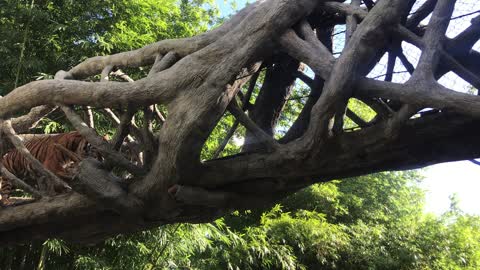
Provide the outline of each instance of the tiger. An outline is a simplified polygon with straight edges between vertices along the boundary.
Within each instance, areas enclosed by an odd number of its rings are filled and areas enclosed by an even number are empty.
[[[72,152],[81,159],[88,157],[100,158],[98,154],[95,150],[79,132],[75,131],[73,132],[65,133],[37,138],[32,139],[25,143],[26,148],[30,151],[32,155],[40,161],[44,167],[61,179],[67,182],[71,179],[67,170],[74,162],[72,155],[68,155],[62,148]],[[29,162],[23,156],[18,150],[12,149],[4,155],[1,162],[5,168],[19,178],[23,180],[28,184],[40,188],[39,178]],[[0,177],[0,205],[8,205],[10,195],[14,188],[13,183],[4,177]],[[60,193],[64,191],[59,187],[54,187],[56,192]]]

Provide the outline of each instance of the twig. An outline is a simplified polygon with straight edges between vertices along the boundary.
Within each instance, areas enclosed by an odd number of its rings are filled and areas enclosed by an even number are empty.
[[[59,105],[69,120],[72,124],[82,136],[86,138],[88,142],[94,146],[107,161],[112,165],[117,165],[124,168],[128,171],[134,175],[144,175],[145,173],[143,169],[138,167],[133,164],[119,153],[113,150],[110,144],[97,134],[95,130],[90,128],[82,121],[81,117],[77,115],[73,109],[64,105]]]
[[[478,10],[476,11],[464,14],[451,18],[450,21],[458,19],[472,15],[478,13],[480,13],[480,10]]]
[[[120,120],[116,114],[110,109],[109,108],[105,108],[103,109],[106,114],[117,124],[120,124],[121,121]]]
[[[142,138],[144,153],[144,166],[149,167],[153,161],[156,151],[156,147],[155,138],[153,132],[152,124],[154,112],[153,105],[144,108],[143,113],[144,111],[143,127],[141,130],[142,134]]]
[[[159,109],[157,105],[155,105],[157,104],[153,105],[154,111],[156,115],[157,119],[161,122],[162,125],[166,120],[166,118],[163,114]]]
[[[436,3],[437,5],[438,0],[428,0],[423,3],[423,5],[419,7],[416,11],[412,13],[410,17],[405,24],[407,28],[411,29],[416,26],[432,12],[435,7]]]
[[[342,31],[337,32],[331,35],[332,37],[337,35],[342,34],[346,32],[346,30],[342,30]]]
[[[119,125],[121,123],[121,119],[110,109],[108,108],[104,108],[103,110],[107,115],[109,117],[117,124]],[[140,131],[136,125],[133,121],[131,121],[130,130],[133,135],[138,138],[141,138],[141,134]],[[127,139],[131,142],[136,141],[129,135],[128,134]]]
[[[480,161],[474,160],[468,160],[471,162],[474,164],[475,164],[480,166]]]
[[[377,116],[381,119],[385,119],[387,118],[395,112],[382,100],[380,99],[371,99],[367,98],[363,99],[361,98],[357,98],[364,103],[376,112]]]
[[[230,129],[229,130],[225,137],[218,147],[213,155],[213,159],[218,158],[218,157],[225,148],[228,143],[233,135],[234,135],[239,125],[239,121],[236,119],[234,123]]]
[[[412,63],[411,63],[403,52],[404,51],[400,51],[398,54],[398,58],[399,58],[403,65],[410,74],[414,74],[413,73],[415,69],[415,68]]]
[[[376,79],[380,78],[384,76],[395,74],[398,74],[409,73],[409,71],[394,71],[396,72],[387,73],[375,76],[376,77],[372,77],[372,79]]]
[[[246,93],[242,100],[242,110],[245,112],[248,108],[249,102],[252,94],[254,90],[261,71],[263,70],[264,63],[262,63],[262,65],[259,69],[252,77],[250,81],[249,88],[248,88]],[[217,158],[225,148],[231,138],[234,134],[239,125],[239,121],[237,118],[234,123],[221,143],[214,153],[213,158]]]
[[[314,86],[314,80],[306,75],[306,74],[298,70],[293,74],[293,75],[298,78],[306,84],[311,88],[315,87]]]
[[[393,74],[395,67],[397,55],[395,52],[391,51],[389,51],[388,56],[387,67],[387,71],[385,77],[385,81],[387,81],[391,82],[393,78]]]
[[[149,77],[153,75],[169,68],[175,64],[179,59],[179,57],[175,52],[171,51],[164,56],[160,55],[157,55],[155,62],[152,67],[147,77]]]
[[[123,142],[123,141],[128,134],[129,129],[131,125],[131,121],[134,114],[134,110],[130,109],[127,109],[121,116],[120,122],[118,123],[119,125],[111,141],[112,146],[113,144],[113,149],[117,151],[119,150]]]
[[[360,127],[362,128],[368,126],[369,124],[354,112],[351,110],[347,108],[346,112],[346,116],[349,118],[356,124]]]
[[[473,86],[478,89],[480,89],[480,77],[476,74],[465,67],[452,56],[444,50],[442,48],[440,51],[442,55],[442,58],[451,69],[451,70],[457,74]]]
[[[345,47],[348,43],[348,42],[356,29],[358,24],[356,17],[353,15],[348,15],[346,19],[346,28],[345,43]],[[351,0],[351,4],[350,4],[352,7],[359,8],[361,3],[360,0]]]
[[[334,120],[333,124],[332,131],[334,134],[340,134],[342,131],[343,133],[344,121],[344,117],[346,113],[348,107],[344,106],[339,109],[336,112],[334,116]]]
[[[111,75],[115,76],[122,79],[123,80],[127,82],[133,82],[135,81],[120,69],[115,70],[117,71],[111,73]]]
[[[269,149],[274,150],[278,148],[278,143],[270,136],[266,133],[251,120],[239,106],[235,99],[232,100],[228,107],[229,111],[235,116],[238,121],[257,137],[260,142],[265,144]]]
[[[92,128],[95,128],[94,122],[94,118],[92,110],[92,107],[90,106],[86,106],[86,113],[88,126]]]
[[[109,65],[108,65],[102,70],[101,75],[100,82],[104,82],[109,81],[109,76],[114,67],[115,66]]]
[[[39,199],[43,197],[41,193],[39,192],[34,188],[17,177],[5,168],[1,162],[0,163],[0,169],[2,176],[6,178],[12,182],[17,187],[31,194],[35,199]]]

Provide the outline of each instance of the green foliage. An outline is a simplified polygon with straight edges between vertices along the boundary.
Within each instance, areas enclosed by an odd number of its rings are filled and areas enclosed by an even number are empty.
[[[212,158],[215,152],[223,141],[226,133],[230,130],[233,125],[234,125],[235,119],[231,114],[226,113],[219,121],[202,148],[201,157],[202,160],[207,160]],[[222,151],[221,156],[225,156],[232,155],[241,151],[241,140],[243,140],[245,132],[245,128],[239,125],[231,139],[229,141],[224,150]]]
[[[0,94],[4,94],[12,90],[17,79],[20,85],[30,81],[42,73],[52,74],[61,69],[68,69],[88,57],[113,53],[137,48],[162,39],[191,36],[204,31],[215,22],[218,12],[214,7],[214,0],[179,1],[175,0],[124,0],[118,1],[106,0],[102,1],[88,0],[82,1],[60,0],[48,0],[34,1],[33,8],[30,0],[5,0],[1,2],[0,15],[0,53],[2,57],[0,64]],[[24,47],[24,57],[20,56]],[[17,70],[20,71],[17,78]]]
[[[376,115],[375,111],[374,111],[360,100],[354,98],[350,98],[348,104],[348,108],[351,110],[366,122],[373,120]],[[354,128],[358,127],[358,125],[354,123],[351,119],[345,116],[344,122],[344,128],[347,129]]]
[[[265,230],[261,228],[255,228],[247,234],[238,234],[230,230],[221,219],[212,224],[194,225],[183,224],[179,225],[170,225],[157,229],[140,233],[130,236],[119,236],[111,239],[100,245],[88,249],[76,250],[82,254],[75,257],[75,269],[220,269],[255,269],[259,267],[263,269],[273,266],[282,269],[292,269],[295,264],[295,258],[290,256],[289,247],[282,245],[276,245],[266,240]]]
[[[63,131],[63,125],[60,123],[46,117],[42,119],[41,120],[38,127],[39,128],[43,130],[43,133],[48,134],[55,133],[59,133]]]
[[[66,260],[77,269],[388,269],[478,269],[480,262],[480,217],[466,215],[459,211],[453,197],[451,210],[440,217],[422,213],[423,191],[418,188],[419,174],[415,172],[391,172],[314,185],[291,196],[267,211],[237,211],[212,223],[195,225],[185,224],[170,225],[128,236],[118,236],[94,247],[71,246],[67,249],[50,248],[47,269],[55,269],[59,261]],[[54,250],[61,250],[69,256],[59,257]]]
[[[410,216],[414,217],[422,214],[424,198],[424,192],[417,187],[421,177],[417,172],[409,171],[411,172],[387,172],[343,180],[339,186],[340,191],[343,195],[341,198],[343,205],[348,208],[348,217],[344,216],[340,221],[351,223],[360,219],[370,222],[387,222],[398,218]]]
[[[418,235],[418,240],[420,247],[416,255],[418,268],[423,269],[478,269],[480,266],[480,218],[477,216],[466,215],[462,213],[455,208],[451,208],[450,211],[439,217],[431,215],[426,215],[421,225]]]
[[[45,241],[43,244],[49,251],[57,255],[61,256],[62,254],[69,253],[70,251],[70,249],[65,242],[62,241],[57,239],[52,239]]]
[[[329,219],[335,219],[338,217],[348,215],[348,210],[341,200],[343,193],[342,194],[339,187],[340,181],[332,181],[327,183],[315,185],[302,190],[287,198],[283,201],[284,209],[287,211],[291,212],[299,210],[303,210],[312,211],[325,214]]]
[[[115,23],[111,30],[104,35],[98,37],[99,42],[106,52],[110,53],[114,47],[116,51],[131,50],[159,40],[170,38],[177,38],[191,36],[200,32],[206,31],[208,26],[212,23],[217,14],[217,10],[205,7],[213,5],[213,1],[209,0],[205,1],[198,0],[194,1],[181,0],[179,4],[177,0],[164,0],[160,3],[156,0],[149,0],[137,1],[133,4],[131,0],[124,0],[118,1],[112,7],[112,14],[117,15]]]
[[[276,135],[275,133],[276,138],[282,137],[291,126],[302,110],[303,107],[309,96],[310,88],[301,81],[297,79],[297,82],[293,88],[289,98],[286,103],[284,109],[281,114],[276,128]]]
[[[285,213],[276,208],[274,208],[263,216],[261,224],[269,230],[270,241],[281,243],[284,245],[292,247],[295,255],[301,263],[308,269],[317,269],[321,266],[335,266],[335,262],[339,259],[339,252],[344,246],[348,244],[348,236],[344,231],[343,225],[330,223],[326,221],[325,215],[314,211],[300,210],[295,213]]]

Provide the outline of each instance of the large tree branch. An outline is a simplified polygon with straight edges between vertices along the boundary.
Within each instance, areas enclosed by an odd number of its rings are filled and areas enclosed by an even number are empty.
[[[386,170],[403,170],[417,168],[440,162],[475,158],[480,156],[480,147],[475,143],[476,134],[479,130],[478,121],[461,115],[449,113],[444,113],[410,120],[399,130],[399,134],[393,138],[384,138],[384,131],[389,123],[384,123],[362,129],[356,132],[344,133],[333,139],[321,155],[300,159],[285,148],[269,156],[265,154],[236,155],[227,159],[213,160],[205,163],[206,169],[205,174],[207,181],[202,182],[202,187],[209,188],[218,188],[233,184],[248,183],[248,179],[285,178],[300,179],[308,186],[312,178],[322,181],[327,181],[339,177],[347,177]],[[456,139],[448,143],[450,137]]]
[[[422,40],[424,45],[420,59],[416,69],[412,76],[411,80],[434,80],[434,73],[438,65],[441,58],[441,52],[444,42],[446,39],[445,34],[450,21],[450,18],[453,12],[456,0],[439,0],[435,8],[431,18],[426,32]]]
[[[319,145],[329,133],[329,121],[337,114],[344,114],[348,98],[349,98],[354,87],[355,78],[369,70],[370,62],[375,58],[377,54],[389,41],[389,35],[382,30],[396,27],[400,20],[401,16],[408,5],[405,1],[395,1],[387,4],[385,0],[375,6],[354,33],[339,59],[335,63],[331,73],[326,82],[322,95],[312,110],[312,120],[306,133],[303,140],[304,145]]]
[[[88,59],[70,70],[69,74],[76,79],[81,79],[89,76],[98,74],[107,66],[114,66],[118,68],[129,67],[138,67],[153,64],[158,54],[164,55],[173,51],[180,57],[184,57],[205,47],[213,43],[220,37],[224,35],[230,31],[245,19],[249,13],[262,3],[260,1],[245,8],[234,16],[228,21],[221,26],[209,32],[190,38],[167,40],[163,40],[153,44],[148,45],[140,49],[108,56],[99,56]]]
[[[355,95],[361,97],[378,97],[388,99],[398,100],[402,102],[427,108],[433,108],[446,109],[474,117],[480,117],[480,97],[451,90],[435,82],[424,82],[420,84],[401,84],[377,81],[369,79],[363,79],[358,81]]]
[[[254,105],[249,111],[249,116],[255,124],[269,136],[273,138],[275,128],[282,111],[293,88],[296,78],[296,77],[291,74],[299,69],[299,62],[296,60],[285,54],[275,55],[274,58],[273,65],[267,69],[263,83]],[[242,151],[250,151],[253,149],[258,148],[258,143],[253,133],[247,131],[245,138],[245,143]],[[308,30],[312,33],[311,29]]]
[[[169,75],[165,73],[165,76],[159,76],[149,80],[140,80],[134,83],[104,82],[105,83],[84,82],[65,80],[52,80],[32,82],[16,89],[0,100],[0,115],[4,117],[29,108],[42,105],[54,105],[60,103],[68,105],[91,105],[97,107],[126,107],[129,105],[145,105],[149,104],[153,101],[164,102],[170,102],[177,93],[176,92],[178,85],[173,80],[168,80]]]
[[[70,193],[0,210],[0,244],[58,237],[79,242],[95,242],[118,233],[130,232],[175,222],[205,222],[226,213],[230,208],[263,206],[312,183],[386,170],[403,170],[445,161],[476,158],[480,156],[478,141],[480,106],[478,97],[451,91],[419,73],[427,71],[435,78],[444,71],[453,70],[475,86],[478,81],[478,53],[470,49],[478,35],[476,22],[458,37],[438,45],[427,42],[443,40],[453,1],[439,0],[430,26],[419,36],[403,25],[413,2],[400,0],[365,1],[370,11],[356,5],[314,0],[262,0],[250,5],[223,25],[205,34],[193,38],[163,41],[134,51],[89,59],[70,70],[58,72],[55,80],[36,82],[20,87],[0,100],[0,118],[4,119],[38,106],[66,105],[65,110],[72,124],[84,134],[91,143],[107,154],[107,164],[84,160],[77,169],[76,189],[86,196]],[[240,89],[259,68],[259,63],[285,52],[309,66],[316,75],[313,81],[301,76],[312,89],[309,98],[296,121],[279,144],[233,102]],[[126,158],[112,159],[129,126],[129,114],[121,120],[111,114],[114,122],[120,124],[115,149],[96,135],[68,106],[89,106],[120,111],[130,108],[136,111],[146,108],[144,131],[151,132],[152,103],[167,107],[168,115],[158,133],[158,147],[150,149],[156,157],[145,176],[118,178],[110,174],[108,163],[130,163]],[[253,151],[202,162],[199,158],[205,143],[230,104],[231,110],[250,131],[269,145],[274,151]],[[394,58],[410,63],[396,46],[401,39],[418,46],[423,53],[415,79],[403,84],[377,81],[365,78],[388,49],[392,52],[388,72],[393,74]],[[153,65],[151,75],[131,83],[72,81],[103,73],[106,77],[116,69]],[[345,24],[347,16],[352,35],[339,58],[334,58],[330,49],[331,31],[337,24]],[[367,123],[346,109],[347,100],[357,96],[378,113],[377,121]],[[363,127],[349,132],[342,132],[342,120],[345,112]],[[422,107],[440,108],[436,113],[410,119],[412,113]],[[261,92],[257,101],[265,112],[269,104],[282,99],[272,96],[261,102]],[[292,67],[281,79],[294,81],[298,74]],[[274,120],[282,106],[280,101],[271,115]],[[132,131],[132,135],[141,140],[142,136]],[[265,89],[269,81],[261,77]],[[404,106],[391,106],[394,100]],[[359,23],[353,32],[355,22]]]

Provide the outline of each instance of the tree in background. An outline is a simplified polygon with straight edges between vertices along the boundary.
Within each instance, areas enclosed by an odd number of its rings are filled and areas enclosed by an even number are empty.
[[[399,173],[384,173],[314,185],[296,193],[264,212],[258,209],[235,212],[210,224],[175,224],[127,236],[117,236],[101,244],[87,248],[80,246],[64,244],[50,240],[50,254],[46,262],[46,269],[63,269],[67,266],[73,269],[388,269],[477,269],[480,265],[480,217],[461,214],[454,202],[450,211],[439,217],[423,213],[423,191],[418,188],[419,174],[412,172]]]
[[[166,0],[158,1],[150,0],[134,1],[130,0],[112,1],[108,0],[104,1],[75,1],[63,0],[59,1],[47,0],[28,1],[6,0],[1,3],[0,15],[0,33],[2,37],[0,45],[0,52],[3,57],[0,67],[2,71],[0,79],[0,90],[3,95],[20,85],[28,82],[35,78],[51,77],[60,69],[72,67],[80,61],[92,56],[103,55],[134,49],[162,39],[188,37],[205,31],[216,21],[216,9],[208,8],[212,1],[182,1]]]
[[[37,199],[0,210],[0,243],[9,244],[54,237],[82,243],[97,242],[116,234],[150,228],[169,223],[209,221],[234,209],[256,208],[273,203],[313,183],[388,170],[405,170],[444,161],[477,158],[479,151],[476,138],[479,96],[455,92],[439,84],[436,79],[451,70],[474,86],[478,85],[478,66],[472,63],[479,56],[472,48],[480,33],[477,18],[463,33],[452,39],[444,38],[456,1],[427,1],[413,11],[414,1],[354,1],[350,4],[313,0],[278,1],[266,0],[251,4],[217,28],[191,38],[163,40],[133,51],[90,58],[68,70],[57,72],[54,79],[35,82],[18,87],[0,100],[3,134],[19,148],[24,147],[14,132],[22,133],[56,107],[61,109],[70,123],[106,158],[103,163],[87,159],[82,161],[74,174],[73,192],[52,197],[43,190],[36,190]],[[85,108],[92,116],[92,108],[109,114],[110,125],[116,127],[112,142],[108,145],[97,134],[91,117],[81,118],[74,109]],[[346,25],[346,45],[337,59],[333,56],[331,38],[336,25]],[[399,41],[411,43],[423,52],[416,67],[404,57]],[[390,57],[384,82],[366,77],[387,52]],[[412,77],[405,83],[391,83],[397,57],[409,69]],[[296,105],[287,104],[298,77],[307,85],[305,99],[300,98]],[[237,151],[218,158],[232,135],[245,142]],[[211,142],[209,137],[219,130],[224,138],[213,154],[203,151]],[[139,156],[132,151],[127,158],[119,151],[124,140],[139,147]],[[85,38],[107,50],[113,50],[104,44],[106,36],[90,36]],[[127,25],[120,22],[116,26],[120,33],[130,33]],[[372,110],[375,115],[370,119],[362,117],[362,110]],[[40,174],[58,184],[54,177],[39,168]],[[316,74],[313,79],[305,72],[305,64]],[[430,24],[423,26],[420,22],[431,14]],[[350,106],[350,102],[361,102],[361,109]],[[292,117],[292,126],[285,125],[287,117]],[[116,38],[119,45],[130,38]],[[257,83],[262,87],[254,93]],[[128,77],[124,72],[137,75]]]

